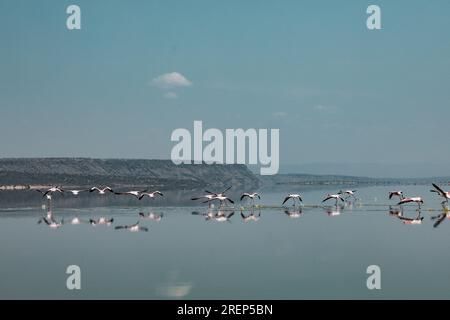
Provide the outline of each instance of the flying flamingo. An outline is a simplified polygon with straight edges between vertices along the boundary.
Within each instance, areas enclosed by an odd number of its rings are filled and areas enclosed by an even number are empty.
[[[338,194],[328,194],[322,202],[323,203],[329,200],[334,199],[335,201],[335,205],[338,206],[338,204],[339,200],[343,202],[345,202],[345,200]]]
[[[292,199],[293,200],[293,204],[295,208],[296,200],[299,202],[300,206],[301,205],[303,201],[301,195],[297,194],[289,194],[284,200],[282,204],[283,206],[288,200]]]

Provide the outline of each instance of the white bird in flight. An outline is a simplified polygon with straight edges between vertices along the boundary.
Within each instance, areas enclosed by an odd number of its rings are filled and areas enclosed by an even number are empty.
[[[342,190],[337,194],[341,195],[345,194],[347,195],[346,199],[350,198],[351,196],[355,201],[356,199],[355,192],[356,194],[357,190]]]
[[[398,190],[399,191],[390,191],[389,194],[389,199],[392,199],[395,195],[395,197],[399,197],[400,200],[403,200],[404,199],[404,195],[403,192]]]
[[[257,193],[243,193],[240,199],[241,202],[244,198],[249,197],[247,198],[251,199],[252,207],[254,207],[254,203],[256,198],[261,199],[260,195]]]
[[[408,203],[416,203],[418,206],[419,210],[421,209],[421,205],[425,204],[424,203],[423,199],[420,197],[412,197],[408,198],[405,198],[401,200],[398,204],[398,205],[402,205]]]
[[[92,187],[89,191],[91,193],[96,191],[101,195],[105,195],[107,191],[108,192],[113,193],[115,192],[110,187],[100,188],[96,187]]]
[[[337,206],[339,201],[345,202],[345,200],[338,194],[328,194],[322,202],[323,203],[329,200],[334,199],[335,201],[335,205]]]
[[[302,204],[303,200],[300,194],[289,194],[284,200],[282,204],[283,206],[288,200],[292,199],[293,201],[293,202],[294,207],[296,203],[296,199],[298,201],[300,205]]]
[[[62,188],[58,187],[52,187],[44,191],[37,189],[39,190],[35,190],[40,193],[45,197],[48,195],[52,195],[52,194],[57,192],[61,194],[62,195],[64,195],[64,190]],[[50,201],[51,199],[51,198],[49,199]],[[48,199],[48,197],[46,198]]]
[[[215,200],[219,200],[220,202],[220,207],[223,207],[226,203],[226,201],[231,202],[229,203],[234,204],[234,201],[228,197],[223,195],[218,195],[220,196],[216,196],[212,199]]]
[[[146,190],[140,191],[135,191],[119,192],[114,192],[114,194],[119,195],[128,195],[133,196],[139,199],[140,195],[143,193],[148,191],[147,188]]]
[[[83,189],[81,190],[64,190],[64,192],[68,192],[73,194],[71,195],[78,196],[80,193],[89,191],[89,189]]]
[[[158,191],[154,191],[149,193],[147,192],[142,192],[142,193],[139,197],[138,199],[141,200],[145,197],[150,197],[148,198],[154,199],[156,195],[161,196],[161,197],[164,196],[162,192]]]
[[[442,189],[437,185],[433,183],[434,184],[432,184],[435,189],[429,191],[436,193],[440,196],[444,198],[444,201],[442,203],[443,206],[445,203],[448,205],[450,197],[450,192],[447,192]]]
[[[211,206],[211,202],[215,200],[215,195],[211,194],[209,194],[199,197],[194,197],[190,199],[194,201],[199,200],[206,200],[201,202],[203,203],[208,203],[208,207],[210,208]]]

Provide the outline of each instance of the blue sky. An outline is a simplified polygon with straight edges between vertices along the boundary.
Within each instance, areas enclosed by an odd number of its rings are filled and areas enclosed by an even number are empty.
[[[105,1],[22,1],[1,0],[0,5],[0,157],[67,156],[114,158],[170,158],[170,133],[177,128],[192,128],[193,120],[203,120],[205,128],[280,128],[280,160],[283,165],[322,162],[353,163],[446,163],[450,157],[450,149],[446,143],[449,135],[450,97],[450,2],[445,0],[425,1]],[[163,97],[166,91],[151,85],[152,79],[169,72],[177,72],[185,76],[193,85],[174,89],[177,99]],[[382,31],[369,31],[366,27],[366,9],[369,4],[378,4],[382,10]],[[70,31],[66,29],[66,6],[78,4],[82,11],[82,30]]]

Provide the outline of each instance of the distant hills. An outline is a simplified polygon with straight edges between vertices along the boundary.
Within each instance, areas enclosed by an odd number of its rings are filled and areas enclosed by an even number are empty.
[[[293,164],[285,164],[280,167],[280,174],[287,174],[297,173],[306,174],[311,174],[351,176],[381,178],[418,178],[441,177],[446,177],[450,176],[450,169],[447,163],[379,163],[355,163],[315,162],[317,163]]]
[[[324,175],[302,174],[279,174],[275,176],[262,176],[261,179],[264,185],[317,185],[364,185],[407,185],[416,184],[423,185],[430,184],[433,182],[446,185],[450,183],[450,177],[440,177],[418,178],[379,178],[361,177],[341,175]]]
[[[261,182],[245,165],[175,165],[169,160],[147,160],[113,159],[65,158],[8,158],[0,160],[0,186],[44,186],[48,185],[81,186],[108,185],[121,187],[130,186],[156,187],[160,189],[181,190],[200,188],[207,186],[223,187],[230,185],[238,187],[249,187],[254,188],[259,186]]]
[[[450,177],[412,178],[376,178],[346,175],[327,174],[323,175],[298,173],[290,174],[280,174],[273,176],[260,176],[253,173],[244,165],[175,165],[169,160],[98,159],[82,158],[5,158],[0,160],[0,189],[11,188],[25,188],[29,186],[33,188],[52,185],[61,185],[67,187],[84,187],[97,185],[101,186],[108,185],[114,187],[147,187],[165,190],[182,190],[203,189],[207,187],[213,187],[217,190],[230,185],[236,190],[254,190],[263,185],[267,187],[289,185],[317,185],[373,185],[430,184],[434,182],[445,185],[450,183]]]

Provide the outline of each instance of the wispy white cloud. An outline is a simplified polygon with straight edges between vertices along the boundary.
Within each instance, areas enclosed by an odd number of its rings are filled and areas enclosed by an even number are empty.
[[[338,111],[338,107],[337,106],[327,105],[317,105],[312,108],[316,111],[321,112],[334,112]]]
[[[178,96],[175,92],[169,91],[164,94],[164,98],[171,99],[177,99],[178,97]]]
[[[150,84],[155,87],[162,89],[171,89],[179,87],[188,87],[193,85],[193,83],[180,73],[176,72],[170,72],[172,73],[168,73],[160,75],[153,79],[152,80]]]

